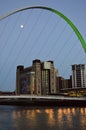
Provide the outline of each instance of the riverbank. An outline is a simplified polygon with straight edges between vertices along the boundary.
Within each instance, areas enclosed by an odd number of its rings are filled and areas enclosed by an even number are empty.
[[[0,99],[0,105],[10,105],[25,106],[50,106],[48,107],[52,106],[56,107],[57,106],[67,106],[82,107],[86,107],[86,100],[82,100],[76,99],[77,100],[71,99],[72,100],[64,99],[55,99],[57,100],[53,99]]]

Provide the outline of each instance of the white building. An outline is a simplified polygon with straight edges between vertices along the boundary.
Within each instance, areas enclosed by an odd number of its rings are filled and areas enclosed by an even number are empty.
[[[72,66],[72,87],[75,88],[82,88],[86,87],[86,65],[84,64],[75,65],[77,64],[73,65]]]

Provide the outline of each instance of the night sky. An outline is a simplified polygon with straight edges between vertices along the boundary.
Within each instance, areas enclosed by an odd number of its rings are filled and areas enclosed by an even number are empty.
[[[46,10],[40,9],[29,9],[31,10],[26,10],[15,14],[8,17],[0,21],[0,91],[14,91],[16,86],[16,66],[19,65],[23,65],[26,67],[31,66],[34,59],[41,59],[39,60],[44,61],[53,60],[54,62],[55,68],[59,70],[59,75],[64,77],[65,78],[69,78],[72,72],[71,71],[71,65],[74,64],[86,64],[86,54],[83,49],[79,40],[76,35],[72,29],[62,18],[51,12]],[[0,0],[0,16],[2,16],[7,13],[16,9],[28,6],[38,6],[38,5],[50,7],[55,9],[59,11],[69,18],[75,25],[86,41],[86,0],[33,0]]]

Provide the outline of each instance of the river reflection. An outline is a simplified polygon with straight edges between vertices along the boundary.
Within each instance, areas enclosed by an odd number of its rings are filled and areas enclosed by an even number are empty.
[[[0,130],[6,130],[10,129],[15,130],[28,130],[26,129],[33,130],[58,130],[86,130],[86,108],[68,108],[64,107],[46,108],[38,108],[20,107],[4,106],[0,106]],[[1,118],[2,117],[4,118]]]

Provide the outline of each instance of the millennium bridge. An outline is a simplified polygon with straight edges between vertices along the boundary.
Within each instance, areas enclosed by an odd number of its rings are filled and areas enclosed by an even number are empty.
[[[58,96],[54,96],[50,95],[52,96],[47,95],[49,96],[45,96],[29,95],[9,95],[3,96],[4,95],[0,96],[0,105],[10,105],[25,106],[30,106],[28,107],[33,106],[43,106],[41,107],[45,106],[50,107],[54,106],[54,107],[58,106],[56,107],[61,106],[72,106],[77,107],[75,106],[80,107],[80,106],[82,107],[86,107],[86,97],[70,97]]]
[[[86,97],[72,97],[58,96],[51,96],[53,95],[49,96],[50,95],[46,96],[42,96],[32,95],[6,95],[4,96],[3,94],[1,97],[0,95],[0,100],[3,99],[49,99],[53,100],[51,99],[57,100],[55,99],[60,100],[86,100]]]

